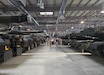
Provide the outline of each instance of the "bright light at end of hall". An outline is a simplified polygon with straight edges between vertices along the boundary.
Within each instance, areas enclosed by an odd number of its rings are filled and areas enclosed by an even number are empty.
[[[27,29],[27,31],[30,31],[30,29]]]
[[[104,10],[103,10],[99,13],[104,13]]]
[[[79,22],[82,24],[85,22],[83,21]]]
[[[71,29],[74,29],[74,27],[71,27]]]
[[[40,15],[53,15],[53,12],[40,12]]]
[[[19,27],[22,27],[22,25],[19,25]]]

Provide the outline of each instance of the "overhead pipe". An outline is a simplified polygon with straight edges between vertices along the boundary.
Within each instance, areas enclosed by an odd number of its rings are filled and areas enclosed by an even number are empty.
[[[38,1],[37,5],[42,9],[44,9],[44,4],[42,0],[38,0]]]
[[[60,18],[59,19],[60,16],[64,16],[65,12],[65,11],[67,0],[62,0],[61,6],[59,12],[57,20],[56,19],[56,24],[58,24],[58,22]]]
[[[15,1],[13,0],[9,0],[10,3],[13,3],[11,4],[17,8],[17,9],[21,11],[27,15],[30,15],[31,18],[33,22],[34,23],[39,26],[41,26],[39,24],[29,13],[24,7],[24,6],[20,1],[16,0]]]
[[[58,17],[56,21],[56,31],[57,29],[57,25],[59,22],[60,17],[63,16],[64,16],[65,12],[65,11],[67,0],[62,0],[61,3],[62,1],[61,6],[59,12]]]
[[[62,0],[61,7],[59,11],[59,16],[66,13],[65,12],[65,11],[67,0]]]

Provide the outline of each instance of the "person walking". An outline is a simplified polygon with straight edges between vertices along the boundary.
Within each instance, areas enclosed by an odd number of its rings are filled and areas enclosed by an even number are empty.
[[[56,41],[56,48],[58,46],[59,42],[59,38],[57,36]]]
[[[54,39],[52,37],[50,40],[50,48],[51,46],[54,41]]]
[[[49,38],[46,38],[46,44],[48,47],[49,43]]]

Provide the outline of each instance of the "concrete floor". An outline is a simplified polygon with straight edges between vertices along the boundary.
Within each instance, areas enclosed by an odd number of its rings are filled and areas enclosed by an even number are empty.
[[[26,53],[24,53],[20,56],[15,57],[1,64],[0,65],[0,75],[104,75],[104,58],[102,58],[94,56],[87,55],[83,55],[78,52],[78,50],[74,50],[69,48],[66,47],[68,46],[62,46],[58,47],[52,46],[51,48],[47,46],[43,45],[39,47],[31,50]]]

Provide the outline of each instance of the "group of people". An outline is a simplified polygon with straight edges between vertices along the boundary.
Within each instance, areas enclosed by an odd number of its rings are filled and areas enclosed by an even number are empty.
[[[62,39],[57,37],[56,38],[54,37],[50,38],[46,38],[46,45],[51,47],[51,45],[56,45],[57,48],[58,45],[62,45]]]

